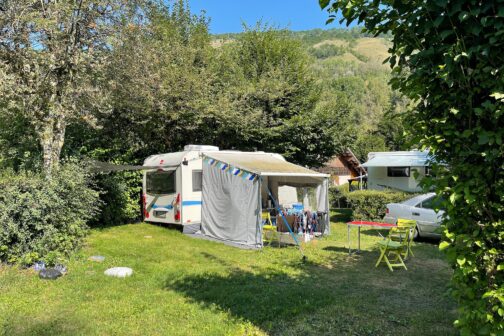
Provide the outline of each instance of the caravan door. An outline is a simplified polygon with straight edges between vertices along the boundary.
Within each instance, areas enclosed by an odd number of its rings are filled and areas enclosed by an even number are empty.
[[[185,225],[201,224],[202,187],[202,160],[196,156],[189,159],[189,162],[181,167],[183,179],[182,188],[182,193],[183,197],[182,204],[182,223]]]
[[[179,169],[158,169],[160,170],[146,171],[144,177],[144,216],[146,221],[155,222],[181,224],[181,202],[180,185],[180,174]]]

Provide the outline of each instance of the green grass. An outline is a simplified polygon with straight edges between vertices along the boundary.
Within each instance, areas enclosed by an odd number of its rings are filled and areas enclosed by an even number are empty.
[[[253,335],[257,334],[306,335],[441,335],[456,334],[451,322],[455,319],[455,305],[446,293],[451,271],[434,244],[418,243],[414,248],[415,258],[407,262],[409,271],[398,270],[391,273],[385,266],[374,268],[378,253],[374,245],[380,237],[372,230],[362,232],[362,255],[348,256],[346,245],[346,225],[333,223],[331,236],[306,246],[307,263],[300,263],[300,253],[293,247],[283,248],[267,247],[261,251],[241,250],[218,243],[189,238],[174,230],[147,224],[134,224],[92,231],[86,245],[69,264],[69,273],[56,281],[42,281],[31,271],[0,265],[0,335]],[[134,268],[134,275],[126,279],[104,277],[103,270],[114,266],[128,266]],[[87,262],[87,257],[98,254],[107,257],[104,263]]]

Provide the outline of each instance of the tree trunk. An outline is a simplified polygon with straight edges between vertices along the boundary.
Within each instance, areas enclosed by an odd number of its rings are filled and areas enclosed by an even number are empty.
[[[59,163],[61,152],[64,142],[66,126],[66,120],[64,115],[60,115],[52,118],[51,117],[47,118],[43,127],[41,134],[41,143],[43,154],[43,170],[46,176],[50,178],[54,169],[59,165]]]

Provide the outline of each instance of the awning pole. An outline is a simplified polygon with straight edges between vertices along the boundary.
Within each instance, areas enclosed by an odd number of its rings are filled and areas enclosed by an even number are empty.
[[[269,195],[273,202],[275,207],[283,220],[284,223],[288,229],[295,242],[298,247],[304,261],[306,259],[301,246],[299,243],[285,217],[278,203],[274,197],[267,184],[265,184],[265,186],[267,190]],[[261,178],[260,176],[261,180],[262,182],[262,176]]]

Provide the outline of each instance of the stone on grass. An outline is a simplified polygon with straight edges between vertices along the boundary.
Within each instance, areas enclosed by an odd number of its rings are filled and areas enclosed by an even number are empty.
[[[107,269],[104,273],[105,275],[115,277],[123,278],[128,277],[132,275],[133,271],[131,268],[125,267],[115,267]]]
[[[149,235],[145,235],[147,236],[144,236],[144,238],[150,239],[153,237]]]
[[[52,268],[43,268],[39,273],[39,277],[42,279],[50,280],[54,280],[62,276],[63,275],[59,270]]]
[[[45,269],[46,266],[44,262],[42,261],[38,261],[33,265],[33,269],[38,272],[44,269]]]
[[[98,262],[102,262],[106,259],[104,258],[106,257],[102,256],[96,255],[98,256],[92,256],[88,258],[88,260]]]
[[[57,270],[64,275],[65,274],[67,273],[67,269],[64,265],[58,264],[53,268]]]

